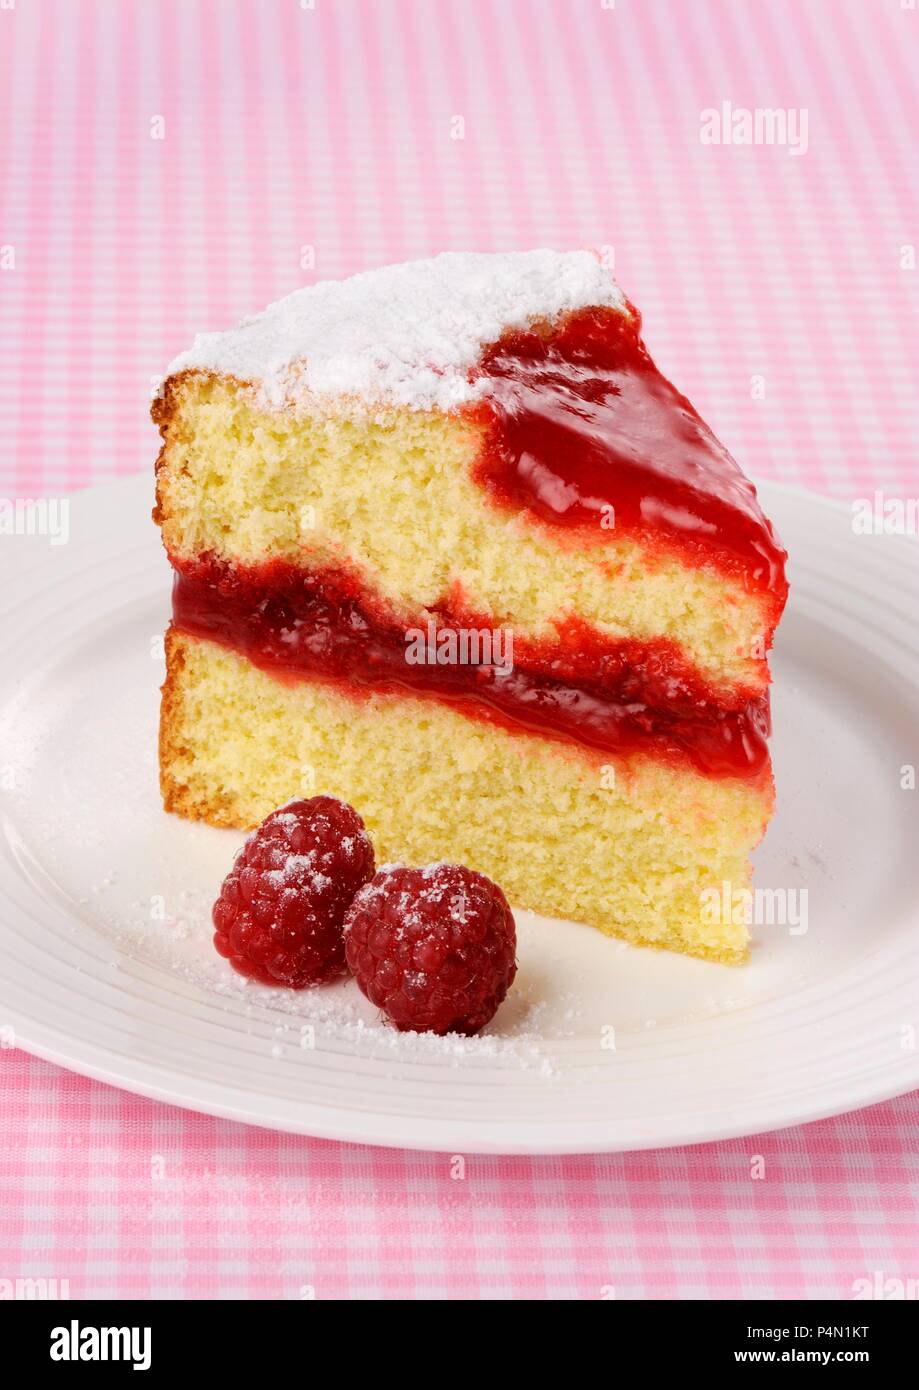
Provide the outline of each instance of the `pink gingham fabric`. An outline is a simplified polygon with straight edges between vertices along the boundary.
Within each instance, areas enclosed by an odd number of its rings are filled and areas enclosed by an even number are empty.
[[[0,492],[7,496],[51,495],[151,466],[156,441],[147,417],[152,379],[197,330],[223,327],[304,282],[445,249],[599,246],[643,316],[652,352],[752,474],[794,482],[849,500],[878,488],[906,497],[917,493],[916,434],[919,8],[906,0],[193,0],[0,0]],[[468,1159],[466,1181],[453,1181],[448,1157],[347,1147],[239,1127],[134,1098],[8,1049],[0,1051],[0,1278],[66,1277],[73,1297],[850,1297],[857,1278],[919,1278],[919,1098],[914,1096],[810,1127],[693,1149],[576,1159]],[[702,115],[725,104],[793,113],[799,144],[704,144]]]

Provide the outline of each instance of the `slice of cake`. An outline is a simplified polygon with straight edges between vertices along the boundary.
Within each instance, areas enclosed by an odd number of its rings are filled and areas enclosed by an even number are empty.
[[[591,924],[614,936],[730,962],[746,955],[747,927],[711,907],[749,882],[748,856],[772,813],[767,653],[785,601],[784,555],[752,487],[686,399],[658,372],[641,341],[639,316],[591,253],[535,252],[497,255],[449,254],[301,289],[230,332],[204,335],[173,364],[152,413],[161,430],[156,516],[176,575],[161,720],[161,785],[166,809],[220,826],[250,827],[286,800],[322,791],[354,804],[365,820],[381,861],[458,860],[500,882],[514,905]]]

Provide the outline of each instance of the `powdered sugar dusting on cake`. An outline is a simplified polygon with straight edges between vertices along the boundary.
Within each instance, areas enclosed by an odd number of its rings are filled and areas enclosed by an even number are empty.
[[[327,281],[295,291],[230,331],[198,335],[192,348],[171,362],[168,374],[196,368],[229,375],[254,386],[263,407],[307,406],[328,397],[349,398],[368,407],[393,404],[415,409],[450,410],[482,398],[490,386],[486,378],[476,380],[474,370],[484,348],[506,332],[592,305],[623,308],[626,302],[611,276],[591,252],[532,251],[511,253],[452,253],[369,271],[342,281]]]

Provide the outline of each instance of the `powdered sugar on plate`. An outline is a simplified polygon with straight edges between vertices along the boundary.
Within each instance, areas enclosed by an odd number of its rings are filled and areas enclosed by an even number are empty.
[[[210,370],[254,385],[261,405],[272,409],[315,404],[326,398],[350,398],[366,407],[397,405],[419,410],[451,410],[481,398],[489,383],[474,380],[474,369],[485,347],[506,331],[592,305],[623,309],[626,301],[611,276],[590,251],[536,250],[512,253],[445,253],[436,257],[384,267],[340,281],[326,281],[297,290],[229,331],[197,335],[193,347],[170,363],[168,375],[189,369]]]
[[[105,933],[129,958],[160,967],[241,1009],[253,1031],[265,1032],[264,1024],[270,1024],[268,1048],[272,1056],[324,1046],[353,1046],[365,1057],[396,1057],[405,1054],[456,1061],[499,1058],[550,1077],[561,1074],[549,1062],[542,1031],[545,1006],[537,980],[517,986],[488,1031],[472,1038],[450,1035],[443,1037],[394,1030],[371,1006],[351,979],[300,991],[267,987],[239,976],[212,948],[211,892],[178,887],[179,878],[161,868],[159,876],[171,879],[170,911],[166,919],[151,917],[147,899],[133,899],[128,910],[108,911],[116,902],[93,901],[93,917],[104,924]],[[579,1000],[570,996],[568,1025],[557,1029],[556,1036],[573,1035]]]

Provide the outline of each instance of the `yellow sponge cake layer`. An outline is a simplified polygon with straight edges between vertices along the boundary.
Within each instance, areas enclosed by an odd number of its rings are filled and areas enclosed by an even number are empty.
[[[762,835],[772,807],[772,779],[710,778],[639,755],[613,762],[587,749],[534,735],[518,735],[438,701],[407,694],[352,692],[327,682],[276,678],[220,644],[169,631],[160,746],[163,796],[167,809],[218,825],[249,828],[290,798],[322,792],[358,806],[374,840],[378,859],[422,863],[445,859],[466,863],[501,883],[513,904],[553,916],[581,921],[626,940],[730,963],[746,955],[746,929],[742,924],[711,922],[703,908],[705,889],[749,884],[748,853]]]
[[[735,699],[761,694],[768,682],[766,655],[776,617],[772,596],[712,566],[695,563],[598,526],[595,535],[569,537],[525,513],[506,510],[490,502],[472,473],[482,445],[482,427],[463,414],[390,408],[352,418],[346,411],[304,414],[260,409],[253,393],[226,377],[188,370],[170,378],[154,410],[164,438],[158,468],[158,518],[169,554],[181,562],[205,553],[244,565],[281,560],[313,569],[346,561],[393,609],[414,621],[459,588],[469,610],[493,624],[510,626],[522,647],[528,638],[552,643],[557,625],[574,616],[606,638],[673,641],[713,690]]]

